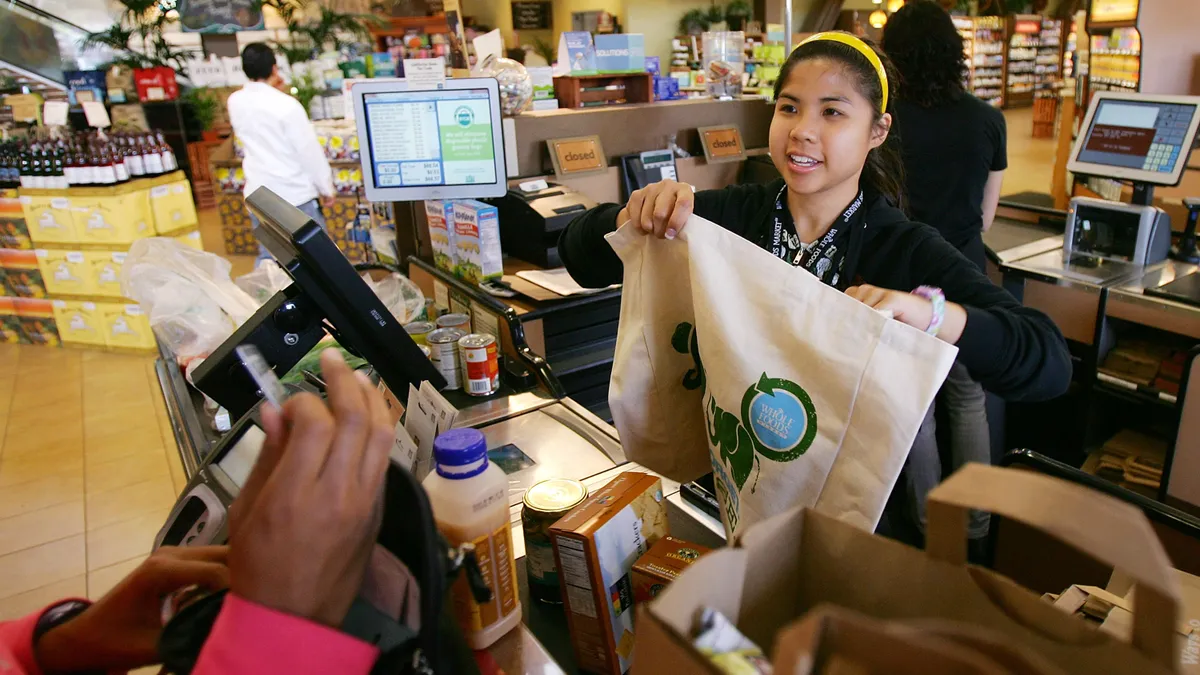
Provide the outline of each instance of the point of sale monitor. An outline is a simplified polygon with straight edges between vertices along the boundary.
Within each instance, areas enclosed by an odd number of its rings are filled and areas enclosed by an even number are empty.
[[[498,86],[494,78],[447,79],[439,89],[412,89],[402,80],[356,83],[351,90],[362,155],[362,167],[367,199],[371,201],[413,201],[444,198],[483,198],[503,196],[507,191]]]
[[[1177,185],[1189,157],[1200,119],[1200,97],[1151,95],[1134,93],[1097,92],[1093,98],[1067,168],[1077,174],[1129,180],[1156,185]]]

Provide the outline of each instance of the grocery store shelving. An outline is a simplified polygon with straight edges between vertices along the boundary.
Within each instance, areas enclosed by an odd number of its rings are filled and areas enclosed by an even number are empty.
[[[955,17],[955,24],[964,39],[964,50],[969,68],[968,81],[968,88],[975,96],[996,107],[1001,107],[1005,104],[1006,42],[1006,26],[1002,17]]]

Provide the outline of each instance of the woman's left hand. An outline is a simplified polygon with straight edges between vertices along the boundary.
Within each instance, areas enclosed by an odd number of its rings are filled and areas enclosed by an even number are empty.
[[[845,290],[847,295],[877,310],[888,310],[892,312],[893,318],[923,331],[928,329],[933,319],[933,304],[925,298],[912,294],[862,284]]]

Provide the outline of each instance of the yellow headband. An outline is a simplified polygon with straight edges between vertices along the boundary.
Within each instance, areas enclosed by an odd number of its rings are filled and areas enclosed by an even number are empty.
[[[815,34],[807,38],[797,45],[797,49],[806,44],[817,41],[833,41],[849,46],[863,55],[875,69],[881,84],[882,94],[881,112],[886,114],[889,95],[889,84],[885,68],[877,53],[865,42],[852,34],[840,31],[829,31]]]

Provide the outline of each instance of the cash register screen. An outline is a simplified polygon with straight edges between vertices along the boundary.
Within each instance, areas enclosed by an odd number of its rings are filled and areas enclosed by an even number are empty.
[[[1082,205],[1076,208],[1073,248],[1074,253],[1121,261],[1132,262],[1136,248],[1140,219],[1140,214],[1114,210],[1098,209]]]
[[[1087,130],[1077,141],[1071,170],[1077,173],[1130,179],[1154,184],[1175,185],[1189,156],[1196,129],[1200,100],[1187,97],[1167,97],[1157,99],[1151,96],[1126,94],[1119,96],[1102,92],[1098,94],[1087,119]]]
[[[507,191],[501,125],[496,81],[490,78],[447,80],[444,89],[409,90],[404,83],[357,83],[352,91],[362,144],[362,161],[368,199],[374,201],[466,197],[477,198],[501,196]]]
[[[241,436],[227,451],[221,459],[217,462],[217,466],[227,475],[236,487],[241,488],[245,483],[262,449],[266,434],[257,426],[253,424],[247,424]]]

